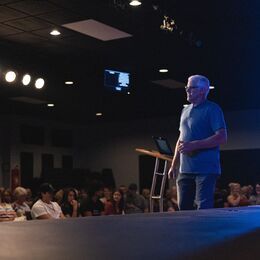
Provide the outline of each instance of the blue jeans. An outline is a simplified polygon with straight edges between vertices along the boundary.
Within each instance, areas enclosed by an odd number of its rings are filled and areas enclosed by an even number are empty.
[[[217,174],[188,174],[180,173],[177,178],[178,205],[180,210],[204,209],[213,208],[214,202],[214,195],[216,180],[218,176]]]

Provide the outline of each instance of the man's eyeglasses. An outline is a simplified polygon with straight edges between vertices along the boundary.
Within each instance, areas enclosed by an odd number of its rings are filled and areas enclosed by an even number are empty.
[[[200,87],[196,86],[185,86],[185,90],[187,91],[197,89]]]

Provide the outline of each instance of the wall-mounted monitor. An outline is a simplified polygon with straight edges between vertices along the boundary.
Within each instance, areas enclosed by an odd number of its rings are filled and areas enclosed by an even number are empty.
[[[126,72],[119,71],[107,69],[105,69],[104,74],[104,86],[109,89],[113,91],[124,92],[128,92],[130,87],[130,73]]]

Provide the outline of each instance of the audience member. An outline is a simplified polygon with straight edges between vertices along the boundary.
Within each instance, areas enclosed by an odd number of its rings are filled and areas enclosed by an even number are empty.
[[[88,198],[88,193],[86,189],[84,188],[80,188],[78,198],[78,202],[80,206],[84,200],[85,202]]]
[[[26,202],[27,195],[27,191],[25,188],[21,187],[16,187],[13,193],[13,194],[15,201],[12,205],[12,206],[15,211],[17,215],[17,217],[23,217],[28,220],[31,219],[31,210],[27,203]]]
[[[227,207],[229,206],[227,202],[228,192],[226,189],[221,189],[218,187],[216,187],[214,195],[214,208],[222,208]]]
[[[5,203],[10,204],[12,203],[12,193],[10,189],[5,189],[2,194],[2,199]]]
[[[120,185],[119,190],[123,196],[124,202],[126,199],[128,190],[126,186],[124,185]]]
[[[250,193],[250,187],[249,185],[247,186],[243,186],[241,189],[241,194],[242,200],[240,202],[240,206],[246,206],[250,205],[249,199],[251,194]]]
[[[40,187],[40,199],[34,204],[32,208],[31,213],[33,219],[60,219],[65,218],[60,207],[57,202],[52,202],[54,192],[54,188],[48,183],[43,183]]]
[[[177,195],[177,188],[178,187],[174,186],[168,191],[168,196],[166,197],[168,197],[166,201],[166,210],[169,212],[177,211],[179,210],[178,206]]]
[[[0,187],[0,199],[1,197],[1,196],[5,189],[4,187]],[[1,201],[0,200],[0,202],[1,202]]]
[[[77,194],[75,190],[76,189],[70,188],[69,189],[65,189],[64,192],[63,199],[61,204],[61,208],[63,213],[65,217],[78,217],[78,208]]]
[[[12,207],[11,202],[11,192],[9,189],[5,189],[2,193],[1,195],[0,210],[0,222],[5,221],[14,221],[17,216],[16,213]]]
[[[105,204],[105,215],[120,215],[124,214],[124,202],[123,197],[120,191],[118,190],[117,190],[113,193],[111,201],[107,201]]]
[[[149,209],[147,210],[150,211],[150,189],[146,188],[145,187],[142,191],[142,196],[144,197],[146,205],[145,207]]]
[[[255,193],[252,195],[251,195],[249,200],[251,205],[260,205],[260,184],[256,184],[255,189]]]
[[[230,194],[227,199],[228,205],[230,207],[235,207],[248,205],[249,203],[246,197],[246,196],[241,194],[241,187],[239,183],[230,183],[229,186],[230,190]]]
[[[26,189],[27,193],[26,204],[31,208],[33,204],[34,201],[32,196],[32,192],[30,188],[28,188]]]
[[[80,212],[83,217],[90,216],[99,216],[104,215],[104,205],[100,200],[100,199],[102,195],[102,190],[98,189],[95,189],[92,196],[88,199],[83,201],[82,202],[80,206]]]
[[[57,191],[54,196],[54,201],[58,203],[60,205],[61,205],[63,198],[64,194],[64,190],[62,189],[61,189]]]
[[[126,203],[125,209],[125,213],[127,214],[138,213],[146,213],[148,212],[148,208],[145,202],[145,201],[144,197],[138,194],[137,193],[137,185],[133,183],[129,185],[125,203]]]
[[[106,187],[103,189],[103,196],[104,197],[100,198],[100,200],[105,206],[106,202],[112,201],[111,200],[112,196],[112,192],[110,188]]]

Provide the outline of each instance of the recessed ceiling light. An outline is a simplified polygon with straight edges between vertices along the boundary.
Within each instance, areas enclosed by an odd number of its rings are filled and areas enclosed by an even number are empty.
[[[45,82],[44,81],[42,78],[40,78],[36,80],[35,82],[35,86],[38,90],[39,89],[43,88]]]
[[[131,0],[129,4],[132,6],[138,6],[142,4],[141,1],[136,0],[132,0],[132,2]]]
[[[65,81],[65,84],[68,85],[73,85],[74,82],[72,81]]]
[[[31,80],[31,76],[29,74],[25,74],[23,77],[22,82],[24,86],[28,86]]]
[[[215,87],[214,86],[210,86],[210,89],[215,89]]]
[[[159,72],[162,73],[167,73],[168,71],[168,69],[159,69]]]
[[[47,106],[49,107],[53,107],[56,106],[52,103],[48,103]]]
[[[10,71],[6,73],[5,78],[7,82],[13,82],[16,78],[16,73],[14,71]]]
[[[61,33],[57,30],[52,30],[50,33],[51,35],[56,36],[60,35]]]
[[[103,113],[100,112],[96,113],[96,116],[102,116],[102,114]]]

